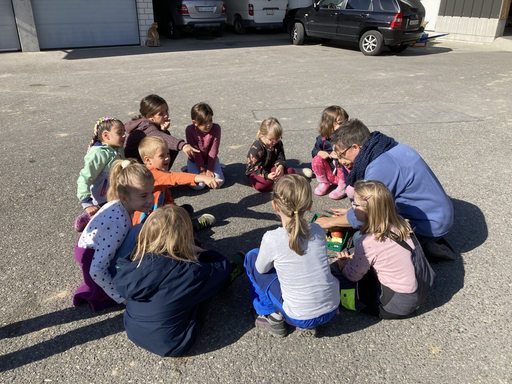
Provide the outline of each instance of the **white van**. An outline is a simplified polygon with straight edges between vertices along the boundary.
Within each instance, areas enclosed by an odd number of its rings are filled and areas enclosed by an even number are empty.
[[[236,34],[244,34],[247,27],[268,28],[281,28],[287,10],[288,0],[223,0],[226,6],[227,24],[233,26]]]

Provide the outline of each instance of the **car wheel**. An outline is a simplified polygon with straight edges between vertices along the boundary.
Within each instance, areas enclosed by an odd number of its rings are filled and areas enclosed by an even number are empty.
[[[373,30],[371,30],[364,33],[361,37],[359,41],[359,46],[360,50],[364,55],[373,56],[379,55],[383,48],[383,38],[380,32]]]
[[[246,27],[243,26],[243,22],[240,16],[236,16],[233,23],[234,29],[235,34],[242,35],[246,33]]]
[[[211,31],[212,36],[217,37],[222,37],[224,33],[224,29],[222,28],[214,30]]]
[[[391,46],[387,47],[389,48],[391,52],[398,53],[405,51],[409,46],[410,45],[403,44],[399,46]]]
[[[167,20],[167,36],[171,39],[179,39],[181,35],[181,32],[177,27],[175,22],[171,16],[169,16]]]
[[[304,27],[301,22],[296,22],[293,27],[291,31],[291,35],[292,43],[295,45],[301,45],[304,43],[305,37],[305,32]]]

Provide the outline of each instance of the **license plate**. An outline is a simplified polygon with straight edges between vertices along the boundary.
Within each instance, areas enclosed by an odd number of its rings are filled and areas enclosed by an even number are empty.
[[[274,15],[274,10],[266,10],[266,14],[269,15]]]
[[[419,25],[419,20],[410,20],[409,25],[413,26],[418,25]]]
[[[215,11],[215,7],[198,7],[198,12],[213,12]]]

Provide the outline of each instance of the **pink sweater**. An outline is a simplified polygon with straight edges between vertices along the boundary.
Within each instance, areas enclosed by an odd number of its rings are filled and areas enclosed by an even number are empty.
[[[345,267],[343,271],[344,276],[351,281],[358,281],[367,273],[371,266],[373,266],[377,274],[379,281],[384,285],[399,293],[412,293],[416,291],[417,285],[414,268],[411,259],[411,253],[395,242],[389,239],[382,242],[377,241],[372,235],[366,234],[360,238],[356,246],[352,259]],[[406,242],[413,250],[415,247],[411,238],[407,238]]]
[[[188,144],[201,152],[195,153],[195,157],[192,161],[196,164],[200,172],[205,171],[205,164],[207,165],[208,169],[213,172],[215,163],[217,159],[221,136],[221,128],[218,124],[214,124],[209,132],[205,134],[198,129],[192,124],[186,127],[186,139]]]

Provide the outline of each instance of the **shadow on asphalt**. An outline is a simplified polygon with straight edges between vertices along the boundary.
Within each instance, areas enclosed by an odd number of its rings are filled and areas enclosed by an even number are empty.
[[[124,331],[123,318],[123,313],[119,313],[118,315],[101,321],[75,329],[65,334],[54,337],[49,340],[42,342],[15,352],[10,353],[0,356],[0,373],[13,369],[38,361],[43,360],[49,357],[66,351],[74,347]],[[113,312],[124,310],[124,306],[117,306],[94,313],[88,305],[84,305],[78,308],[67,308],[63,310],[43,315],[27,320],[22,321],[8,325],[0,329],[0,338],[12,338],[39,331],[58,325],[91,318]]]
[[[292,45],[287,34],[280,30],[268,30],[254,31],[254,33],[242,36],[238,36],[227,32],[223,37],[216,38],[210,35],[210,31],[197,31],[191,34],[185,34],[180,40],[172,40],[161,36],[161,47],[125,46],[96,47],[73,49],[57,49],[67,54],[62,59],[69,60],[78,60],[109,57],[140,55],[150,55],[163,53],[199,51],[225,49],[261,47],[272,47],[284,45]]]

